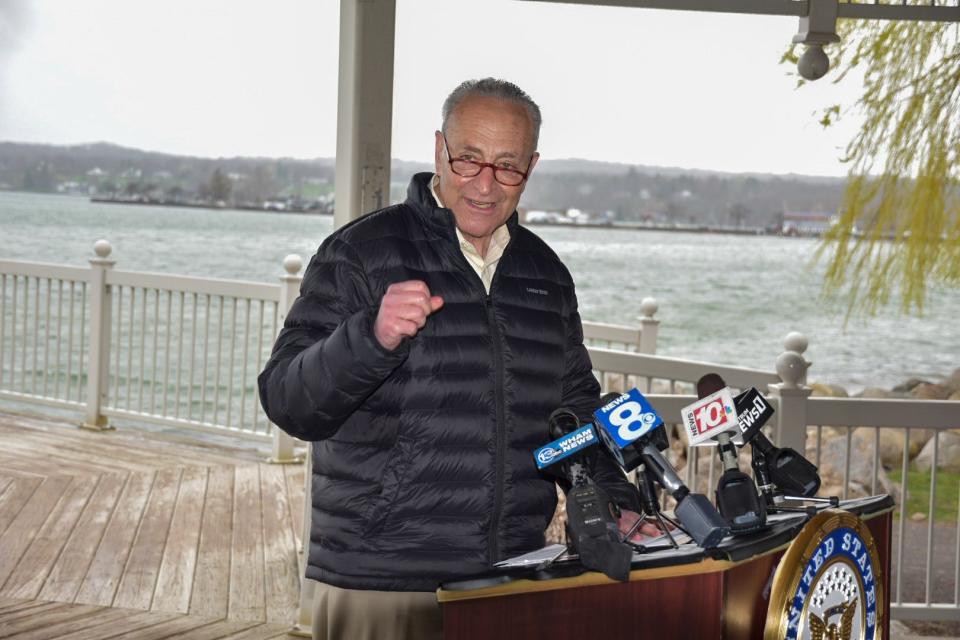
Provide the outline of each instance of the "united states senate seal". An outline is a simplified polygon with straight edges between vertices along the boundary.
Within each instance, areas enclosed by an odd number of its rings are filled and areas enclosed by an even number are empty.
[[[854,515],[842,510],[830,509],[814,515],[794,540],[781,560],[774,576],[764,633],[764,640],[881,640],[885,611],[883,594],[882,565],[876,545],[867,526]]]

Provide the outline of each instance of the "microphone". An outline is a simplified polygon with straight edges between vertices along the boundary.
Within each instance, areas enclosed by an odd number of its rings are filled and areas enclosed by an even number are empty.
[[[554,461],[562,461],[559,465],[560,471],[571,487],[575,487],[592,484],[591,478],[592,466],[583,453],[598,442],[591,426],[580,428],[579,418],[569,409],[559,408],[548,417],[548,428],[550,436],[555,441],[538,451],[546,449],[556,442],[561,452],[548,465]]]
[[[560,449],[559,457],[564,459],[559,466],[562,476],[571,487],[566,496],[567,525],[569,532],[568,539],[579,554],[580,562],[585,568],[600,571],[612,579],[628,582],[633,550],[620,541],[617,519],[617,508],[604,490],[591,480],[592,466],[586,450],[597,444],[597,438],[593,434],[593,426],[579,427],[579,418],[569,409],[561,408],[554,411],[548,419],[550,437],[555,438],[554,442],[538,450],[535,457],[540,466],[542,452],[553,446]]]
[[[753,387],[739,394],[734,400],[743,433],[744,445],[750,443],[752,447],[752,463],[758,482],[768,504],[773,504],[774,487],[783,495],[809,498],[815,496],[819,490],[821,482],[816,466],[792,448],[780,448],[775,446],[763,432],[761,428],[775,412],[763,396]]]
[[[710,549],[717,546],[729,532],[729,527],[704,494],[692,493],[660,451],[668,447],[663,421],[646,399],[636,388],[624,394],[603,396],[609,401],[594,412],[594,423],[597,427],[597,432],[606,449],[624,471],[629,472],[641,465],[654,476],[657,481],[677,502],[674,513],[681,526],[699,546]]]
[[[718,482],[716,493],[716,504],[721,514],[730,524],[732,534],[738,535],[756,532],[766,527],[766,501],[759,498],[757,487],[751,478],[740,470],[736,446],[732,436],[741,434],[741,428],[731,391],[720,376],[714,373],[708,373],[700,378],[697,384],[698,401],[680,410],[693,447],[715,441],[724,470]]]

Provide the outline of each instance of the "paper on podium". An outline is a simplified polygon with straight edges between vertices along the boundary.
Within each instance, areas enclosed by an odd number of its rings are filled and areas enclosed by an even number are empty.
[[[547,564],[552,562],[567,551],[567,546],[560,544],[553,544],[540,549],[495,563],[494,566],[500,568],[508,568]]]

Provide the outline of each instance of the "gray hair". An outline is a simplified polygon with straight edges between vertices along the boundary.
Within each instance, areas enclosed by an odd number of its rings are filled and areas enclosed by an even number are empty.
[[[488,77],[482,79],[464,81],[451,92],[444,102],[442,108],[442,131],[446,134],[449,117],[459,104],[468,97],[475,96],[484,96],[517,103],[523,106],[526,110],[531,122],[533,137],[533,149],[537,148],[540,128],[542,120],[539,106],[534,102],[530,96],[516,85],[505,80]]]

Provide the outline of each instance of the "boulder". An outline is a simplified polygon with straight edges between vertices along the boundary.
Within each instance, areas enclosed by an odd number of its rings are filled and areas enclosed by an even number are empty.
[[[880,441],[880,455],[883,465],[887,468],[898,469],[902,467],[904,436],[904,429],[894,428],[884,428],[860,427],[857,431],[865,432],[869,438],[874,438],[875,431],[879,431]],[[917,429],[911,429],[909,447],[909,460],[914,460],[933,435],[933,430]]]
[[[941,431],[939,438],[937,469],[955,473],[960,472],[960,430]],[[934,440],[931,438],[925,445],[914,461],[916,468],[922,471],[929,471],[933,463]]]
[[[678,472],[685,468],[687,451],[686,442],[686,436],[677,434],[678,429],[671,432],[670,442],[670,446],[667,450],[663,452],[665,456]]]
[[[929,382],[918,378],[911,378],[904,382],[899,385],[895,386],[892,390],[896,392],[911,392],[913,388],[920,384],[929,384]]]
[[[881,458],[886,468],[898,468],[902,465],[904,429],[883,428],[879,429]],[[913,394],[902,391],[894,391],[873,387],[868,387],[854,397],[869,399],[917,399]],[[922,448],[933,435],[933,430],[913,428],[910,434],[910,452],[909,456],[911,460],[917,456]],[[861,427],[869,432],[869,436],[873,438],[873,429],[869,427]],[[923,385],[929,383],[921,383],[913,388],[918,389]]]
[[[665,395],[670,394],[675,392],[671,390],[671,385],[669,381],[665,380],[658,379],[654,379],[651,384],[651,393],[656,394],[661,394]]]
[[[601,381],[601,386],[603,393],[613,392],[622,393],[627,390],[624,385],[626,376],[620,373],[615,373],[605,372]]]
[[[842,387],[835,385],[816,382],[809,384],[809,386],[812,390],[811,397],[849,397],[848,392]]]
[[[867,387],[860,392],[854,395],[854,397],[869,399],[908,399],[913,397],[909,393],[893,391],[875,387]]]
[[[848,497],[861,497],[873,494],[874,452],[875,443],[873,429],[860,428],[853,431],[851,439],[851,447]],[[843,496],[845,458],[846,456],[846,435],[845,430],[835,432],[824,429],[818,473],[821,478],[820,496]],[[885,472],[882,464],[878,464],[876,493],[894,493],[895,487]],[[816,463],[815,444],[811,452],[810,442],[808,437],[808,458]]]
[[[948,387],[952,392],[960,392],[960,368],[956,368],[951,374],[944,382],[944,385]]]
[[[947,386],[940,384],[924,382],[915,386],[911,389],[910,394],[917,399],[932,400],[945,400],[950,396],[951,392]]]

